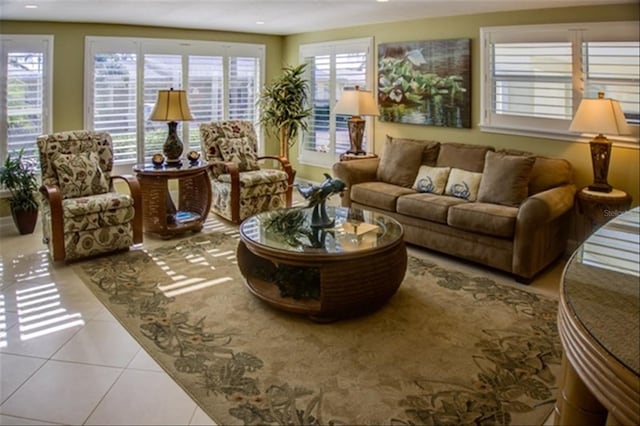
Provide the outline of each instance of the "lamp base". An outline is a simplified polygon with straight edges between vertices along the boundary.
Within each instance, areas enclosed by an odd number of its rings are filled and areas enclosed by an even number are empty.
[[[366,151],[362,150],[362,141],[364,132],[365,124],[365,120],[360,117],[361,116],[356,115],[351,117],[348,121],[349,136],[350,142],[350,149],[345,153],[349,154],[360,155],[365,155]]]
[[[168,135],[166,140],[163,146],[163,151],[166,158],[166,166],[178,166],[182,164],[181,160],[181,156],[183,151],[183,145],[177,133],[177,122],[173,121],[168,122]]]
[[[612,186],[606,183],[595,183],[588,186],[588,190],[598,192],[608,193],[612,191]]]
[[[607,178],[611,153],[611,143],[606,137],[599,133],[594,139],[589,142],[593,170],[594,182],[588,186],[589,190],[600,192],[611,192],[612,188],[607,182]]]

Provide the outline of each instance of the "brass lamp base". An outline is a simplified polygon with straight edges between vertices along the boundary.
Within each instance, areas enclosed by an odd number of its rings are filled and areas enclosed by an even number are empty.
[[[178,123],[174,121],[170,121],[168,124],[168,135],[166,140],[163,146],[163,151],[166,158],[166,164],[169,166],[177,166],[181,165],[181,157],[183,150],[183,145],[177,133],[177,125]]]
[[[594,180],[593,184],[589,185],[588,189],[592,191],[603,192],[607,193],[612,191],[612,187],[607,183],[607,178],[611,153],[611,143],[604,135],[600,134],[590,141],[590,149],[593,171]]]
[[[348,121],[349,136],[350,142],[350,148],[347,152],[347,154],[363,155],[367,153],[362,149],[362,142],[364,133],[365,125],[365,120],[360,117],[361,116],[356,115],[351,117]]]

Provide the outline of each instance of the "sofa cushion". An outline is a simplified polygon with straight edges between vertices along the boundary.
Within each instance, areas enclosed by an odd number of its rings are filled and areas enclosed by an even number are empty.
[[[63,199],[88,196],[106,193],[109,189],[109,184],[99,164],[99,158],[97,152],[84,152],[77,154],[58,154],[52,157],[52,162],[59,184]]]
[[[443,167],[447,166],[480,173],[483,171],[486,152],[495,150],[490,146],[465,144],[459,143],[441,143],[436,166]]]
[[[490,151],[486,153],[485,165],[482,178],[478,192],[478,202],[494,203],[517,207],[528,196],[528,186],[530,174],[534,163],[537,160],[532,156],[510,155],[502,153],[496,153]]]
[[[543,157],[539,156],[534,163],[530,175],[528,188],[529,196],[561,185],[573,182],[572,167],[568,161],[564,159]]]
[[[424,193],[419,193],[415,194],[405,195],[397,199],[397,212],[401,214],[444,224],[447,224],[447,215],[449,207],[455,205],[469,203],[468,201],[454,197]]]
[[[385,147],[380,159],[377,171],[377,179],[380,181],[405,187],[410,188],[414,181],[421,163],[424,146],[424,144],[408,140],[399,139],[395,139],[388,137],[385,143]]]
[[[448,178],[450,171],[450,167],[433,167],[422,165],[420,167],[412,188],[419,192],[426,193],[443,194]]]
[[[478,190],[482,177],[482,173],[476,173],[456,168],[451,168],[445,189],[445,194],[470,201],[475,201],[477,198]]]
[[[467,231],[499,237],[510,238],[514,237],[516,219],[518,211],[518,207],[505,206],[494,204],[476,202],[453,205],[448,209],[447,224],[453,227]]]
[[[245,136],[246,137],[234,138],[220,138],[218,141],[220,152],[224,161],[233,162],[237,164],[239,173],[248,171],[259,170],[259,166],[257,160],[257,155],[249,138]]]
[[[423,150],[421,163],[422,165],[435,166],[439,154],[440,142],[436,141],[419,139],[403,138],[395,138],[386,134],[386,140],[390,140],[408,142],[418,143],[424,146]]]
[[[414,190],[407,188],[382,182],[365,182],[353,186],[350,193],[352,201],[364,205],[369,206],[388,211],[395,211],[398,197],[409,194],[415,194]]]

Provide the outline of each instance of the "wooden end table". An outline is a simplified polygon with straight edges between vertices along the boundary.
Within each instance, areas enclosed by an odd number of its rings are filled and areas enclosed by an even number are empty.
[[[188,231],[197,232],[201,230],[209,212],[212,196],[208,172],[209,164],[199,161],[192,163],[185,163],[178,167],[156,166],[149,164],[140,164],[132,167],[140,184],[142,195],[143,224],[145,232],[156,234],[160,237],[166,239]],[[168,183],[172,180],[178,180],[178,204],[177,208],[171,196]]]
[[[585,226],[579,233],[580,241],[585,240],[592,232],[612,219],[628,210],[631,206],[632,198],[627,192],[617,189],[613,189],[608,193],[589,190],[587,186],[577,192],[577,201],[579,212],[583,215],[586,220]]]
[[[237,251],[238,266],[251,293],[276,308],[305,315],[316,322],[328,322],[369,312],[382,307],[395,293],[406,274],[407,254],[403,239],[403,227],[392,218],[376,212],[338,207],[327,207],[329,216],[336,219],[333,227],[313,231],[309,226],[312,209],[287,209],[260,213],[245,220],[240,227],[240,240]],[[304,224],[297,229],[281,232],[268,226],[273,216],[292,211],[302,211],[305,216]]]

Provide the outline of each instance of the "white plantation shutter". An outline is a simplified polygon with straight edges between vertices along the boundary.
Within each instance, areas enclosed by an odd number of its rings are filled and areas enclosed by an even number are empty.
[[[609,42],[585,41],[582,45],[582,64],[581,68],[584,79],[584,88],[585,96],[589,98],[596,98],[599,91],[605,92],[606,97],[618,100],[629,124],[640,125],[640,42]]]
[[[567,130],[582,97],[595,98],[598,91],[604,91],[607,97],[619,100],[628,121],[635,133],[630,137],[613,137],[619,142],[637,143],[640,102],[639,84],[640,80],[640,47],[637,24],[633,22],[613,22],[481,28],[483,65],[481,129],[491,131],[576,140],[576,136]]]
[[[223,88],[223,56],[189,56],[188,97],[190,110],[195,120],[189,123],[189,142],[191,149],[199,150],[200,138],[198,124],[205,122],[222,120],[223,116],[224,95]]]
[[[256,121],[256,107],[258,72],[259,74],[259,58],[251,57],[229,57],[229,109],[228,117],[231,119],[237,119],[248,120],[254,122]]]
[[[186,150],[200,150],[199,123],[234,118],[256,120],[255,102],[257,90],[263,79],[264,46],[247,44],[106,37],[87,37],[86,68],[88,84],[85,88],[86,105],[85,128],[109,131],[113,138],[116,165],[147,161],[155,153],[161,152],[168,130],[167,123],[147,120],[155,105],[158,90],[179,89],[187,91],[189,104],[194,120],[179,123],[178,131]]]
[[[93,100],[94,122],[93,129],[97,131],[108,131],[112,137],[115,162],[136,158],[137,144],[137,55],[130,53],[107,53],[103,54],[96,54],[93,58],[94,73],[93,78]]]
[[[308,122],[308,131],[302,135],[299,156],[300,162],[322,166],[329,166],[337,160],[340,154],[346,152],[350,146],[347,125],[348,116],[333,114],[333,109],[344,88],[358,85],[363,89],[373,90],[373,70],[372,39],[368,38],[300,46],[300,60],[307,64],[307,76],[310,88],[310,104],[312,114]],[[372,118],[367,118],[368,122],[362,146],[367,149],[368,141],[372,140]]]
[[[0,129],[2,136],[0,140],[0,158],[4,159],[9,153],[17,155],[18,151],[23,150],[23,158],[30,160],[37,164],[38,156],[36,141],[37,136],[51,131],[51,118],[49,114],[51,101],[51,65],[53,40],[53,36],[36,36],[2,35],[0,39],[1,43],[1,60],[3,73],[7,77],[1,82],[5,85],[1,91],[3,97],[0,109]]]
[[[144,81],[143,85],[145,110],[144,123],[144,161],[148,163],[154,154],[163,152],[162,147],[167,138],[168,130],[167,122],[152,121],[147,119],[155,105],[157,98],[158,90],[182,89],[182,55],[170,55],[144,54]],[[185,123],[181,121],[178,125],[178,135],[185,144],[185,151],[188,149],[183,136]]]

